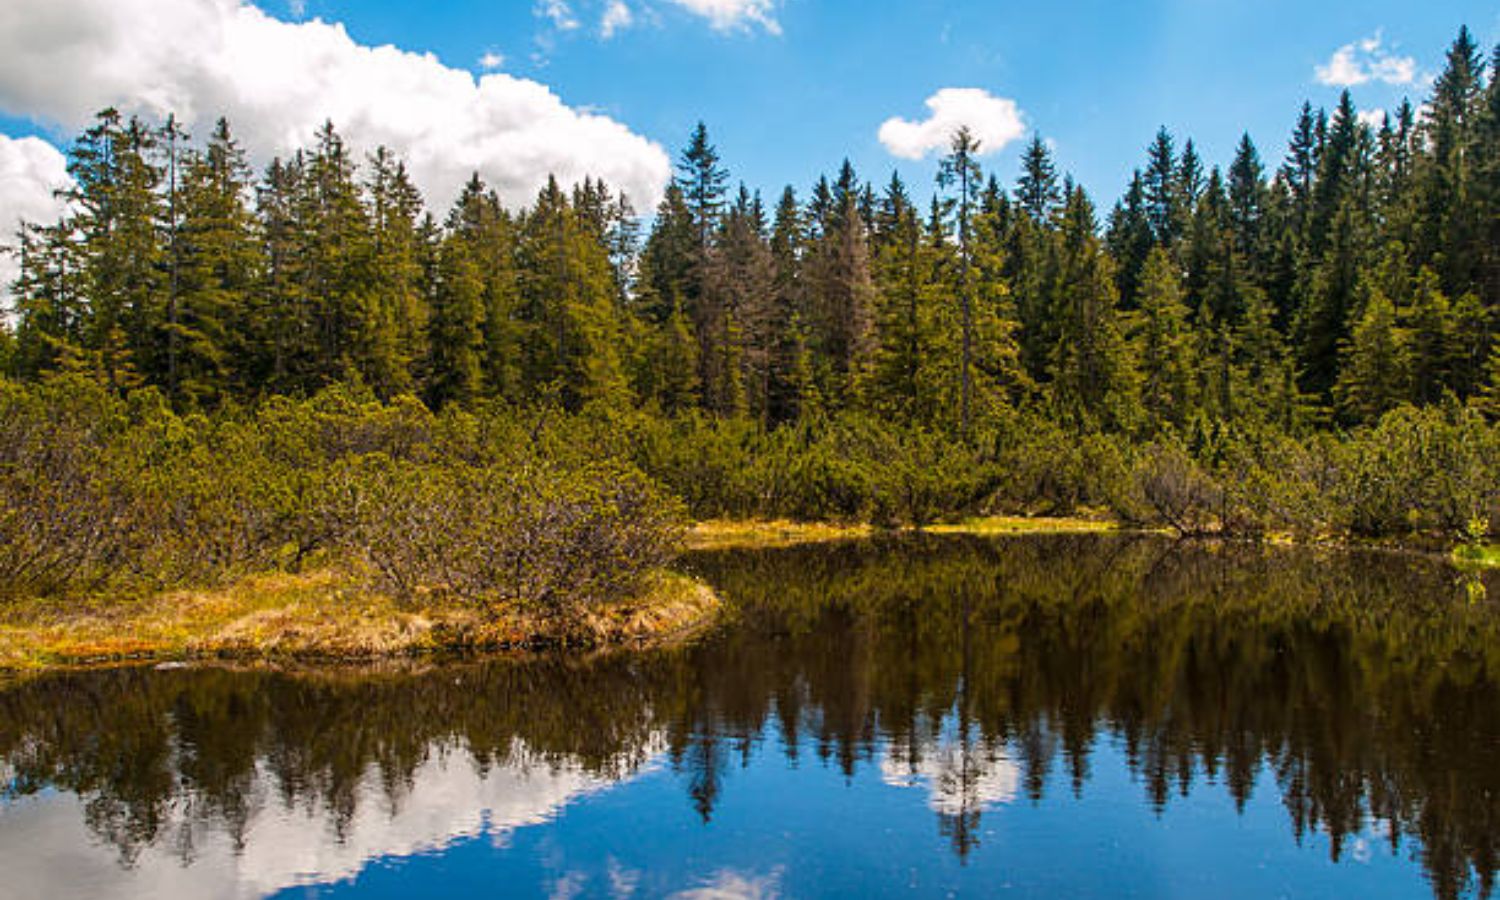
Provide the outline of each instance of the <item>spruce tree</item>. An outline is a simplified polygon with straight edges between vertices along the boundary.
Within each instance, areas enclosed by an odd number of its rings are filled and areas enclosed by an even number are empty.
[[[250,327],[251,300],[264,268],[256,238],[254,217],[245,203],[250,191],[251,171],[225,120],[219,119],[203,153],[187,155],[177,205],[180,211],[173,266],[176,297],[170,320],[174,376],[166,384],[179,401],[195,406],[213,403],[235,390],[250,392],[255,374],[244,366],[255,350],[246,337]]]
[[[1183,425],[1192,406],[1196,365],[1193,346],[1187,322],[1188,314],[1178,268],[1164,248],[1158,247],[1151,251],[1145,263],[1133,337],[1141,373],[1141,399],[1145,412],[1156,422]]]
[[[1020,208],[1036,222],[1046,222],[1060,204],[1062,198],[1055,166],[1052,160],[1050,151],[1040,135],[1034,134],[1022,157],[1022,172],[1017,184],[1016,199]]]
[[[957,221],[958,253],[957,287],[961,318],[960,380],[961,384],[961,433],[968,438],[972,416],[972,369],[974,334],[973,288],[970,282],[973,260],[971,223],[982,182],[982,175],[977,162],[980,144],[967,127],[961,127],[952,137],[949,155],[940,162],[938,181],[940,187],[955,188],[957,192],[953,202]]]
[[[1409,356],[1406,336],[1397,324],[1396,311],[1390,299],[1377,291],[1371,294],[1344,350],[1345,360],[1334,394],[1341,414],[1351,422],[1372,422],[1404,400],[1409,390]]]

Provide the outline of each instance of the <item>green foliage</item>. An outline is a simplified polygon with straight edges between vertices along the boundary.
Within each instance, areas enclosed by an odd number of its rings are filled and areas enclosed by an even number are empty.
[[[535,426],[529,427],[504,406],[476,415],[455,410],[436,415],[410,396],[383,404],[361,389],[335,387],[303,402],[278,397],[252,410],[178,416],[153,389],[137,392],[124,401],[89,380],[61,377],[31,386],[0,379],[0,416],[4,440],[0,466],[0,593],[15,595],[75,593],[101,589],[132,590],[207,583],[250,572],[299,567],[313,559],[336,563],[369,562],[378,585],[404,598],[430,593],[474,603],[515,602],[553,611],[620,598],[673,556],[681,536],[679,507],[627,462],[593,453],[566,453],[556,432],[534,445]]]

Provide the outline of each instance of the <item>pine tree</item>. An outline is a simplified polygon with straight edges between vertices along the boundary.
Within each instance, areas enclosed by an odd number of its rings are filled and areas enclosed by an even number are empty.
[[[1264,171],[1257,149],[1248,134],[1244,134],[1237,147],[1235,157],[1228,171],[1228,188],[1229,212],[1235,249],[1245,261],[1253,281],[1259,286],[1265,279],[1265,214],[1267,188],[1264,181]]]
[[[188,155],[178,201],[180,216],[174,258],[175,302],[168,326],[172,329],[174,374],[167,383],[181,401],[196,407],[218,401],[233,390],[250,390],[255,374],[244,367],[254,349],[247,340],[251,299],[264,268],[256,238],[254,217],[246,204],[252,173],[226,122],[220,118],[203,153]]]
[[[1022,173],[1019,179],[1016,194],[1017,201],[1022,210],[1035,222],[1046,222],[1059,205],[1062,198],[1055,167],[1049,149],[1039,135],[1035,135],[1022,156]]]
[[[720,159],[717,151],[710,141],[705,123],[699,121],[678,164],[679,175],[677,181],[690,214],[700,253],[706,253],[718,226],[724,205],[728,172],[719,165]]]
[[[484,317],[482,276],[474,259],[471,245],[459,233],[451,232],[442,240],[437,256],[437,267],[430,322],[429,359],[427,363],[426,398],[435,408],[451,403],[465,405],[474,402],[483,392]]]
[[[1454,322],[1448,298],[1441,292],[1438,275],[1430,268],[1424,266],[1417,275],[1411,308],[1408,316],[1410,400],[1421,405],[1439,401],[1452,384],[1455,342]]]
[[[805,250],[805,231],[801,209],[793,189],[789,186],[784,189],[775,211],[769,243],[773,274],[772,318],[768,326],[774,338],[774,348],[767,375],[766,396],[768,423],[796,420],[799,416],[799,398],[804,393],[799,387],[798,367],[805,342],[799,324],[805,312],[803,265]]]
[[[961,434],[969,436],[972,418],[972,376],[974,331],[973,290],[970,279],[973,262],[971,223],[983,177],[976,159],[981,146],[966,127],[962,127],[952,137],[949,155],[940,162],[938,181],[940,187],[957,187],[954,209],[956,213],[959,258],[957,286],[961,313],[961,346],[960,369],[961,393]]]
[[[1154,421],[1183,425],[1193,404],[1195,362],[1192,342],[1187,323],[1188,314],[1178,269],[1164,248],[1156,247],[1150,252],[1143,270],[1139,305],[1133,337],[1142,378],[1141,399],[1146,412]]]
[[[1138,169],[1134,174],[1125,195],[1111,212],[1106,237],[1106,245],[1117,264],[1117,278],[1122,308],[1131,309],[1136,307],[1143,269],[1154,244],[1150,223],[1147,217],[1144,182]]]
[[[35,379],[61,368],[64,358],[78,358],[84,351],[89,312],[82,262],[74,222],[67,217],[50,225],[22,224],[17,236],[18,279],[10,286],[13,300],[12,310],[16,319],[11,369],[20,378]]]
[[[263,276],[257,296],[252,300],[246,341],[254,350],[250,381],[261,386],[266,393],[284,393],[304,390],[312,381],[317,355],[313,301],[306,272],[311,261],[302,253],[304,239],[298,199],[303,192],[304,166],[300,152],[289,161],[274,159],[268,167],[257,190],[256,214],[262,241]]]
[[[1148,163],[1142,178],[1146,205],[1146,215],[1155,244],[1173,250],[1184,229],[1187,212],[1184,207],[1184,198],[1181,186],[1179,167],[1171,134],[1163,127],[1158,132],[1148,151]]]
[[[876,346],[876,292],[872,276],[866,226],[859,212],[857,196],[847,191],[831,192],[829,200],[834,205],[824,212],[821,229],[811,238],[803,272],[807,293],[806,315],[802,323],[807,327],[821,398],[835,405],[852,404],[866,385]]]
[[[158,224],[163,220],[159,190],[163,173],[153,160],[155,138],[150,129],[138,119],[124,120],[116,110],[107,109],[70,149],[68,167],[75,184],[66,196],[78,211],[71,221],[87,312],[81,336],[82,349],[93,354],[101,367],[104,383],[117,390],[126,390],[141,372],[149,379],[165,375],[166,357],[160,335],[166,318],[162,303],[165,253]]]
[[[365,192],[368,199],[375,298],[372,323],[371,386],[383,397],[414,390],[416,363],[427,355],[428,311],[424,296],[424,241],[421,231],[423,200],[402,162],[382,146],[370,158]]]
[[[565,405],[574,409],[590,403],[617,406],[629,400],[629,385],[620,351],[623,344],[608,251],[574,209],[555,179],[550,179],[521,224],[518,249],[520,313],[527,326],[522,347],[524,380],[528,397],[556,389]]]
[[[446,227],[466,242],[479,270],[483,284],[482,291],[484,346],[483,369],[486,394],[517,402],[525,400],[527,387],[523,370],[524,347],[526,328],[519,295],[519,275],[517,271],[515,223],[501,205],[498,195],[486,186],[476,173],[467,182],[448,217]]]
[[[1116,294],[1111,266],[1096,237],[1092,205],[1081,188],[1071,190],[1061,226],[1059,265],[1055,284],[1059,337],[1052,357],[1053,398],[1062,417],[1080,427],[1131,428],[1137,417],[1138,396],[1133,363],[1116,314]]]
[[[356,374],[368,384],[377,382],[396,367],[393,361],[379,357],[392,346],[379,340],[372,234],[349,150],[329,121],[318,130],[311,153],[307,157],[295,200],[297,253],[302,257],[301,278],[311,311],[315,355],[302,387],[310,390]]]
[[[1376,292],[1371,295],[1344,351],[1346,359],[1334,393],[1340,410],[1347,419],[1356,422],[1372,422],[1404,400],[1409,390],[1409,361],[1406,337],[1397,326],[1395,307],[1382,293]]]
[[[1423,124],[1428,148],[1421,178],[1422,212],[1417,251],[1418,261],[1431,264],[1440,274],[1445,292],[1456,296],[1473,283],[1480,261],[1479,241],[1482,229],[1477,217],[1478,209],[1471,196],[1475,177],[1476,141],[1480,126],[1484,67],[1478,46],[1465,26],[1449,48],[1444,69],[1435,82],[1433,97]]]
[[[1488,417],[1491,422],[1500,422],[1500,341],[1492,347],[1487,364],[1487,376],[1482,390],[1476,394],[1472,402],[1475,407]]]

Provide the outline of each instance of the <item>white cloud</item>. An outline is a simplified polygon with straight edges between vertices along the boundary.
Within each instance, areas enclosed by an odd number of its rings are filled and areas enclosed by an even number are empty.
[[[666,151],[611,118],[570,108],[544,84],[498,72],[481,76],[445,65],[432,55],[356,43],[341,25],[319,21],[289,24],[239,0],[11,0],[0,4],[0,111],[75,132],[106,104],[157,117],[173,111],[192,131],[206,132],[215,118],[225,114],[253,159],[259,163],[306,145],[319,125],[330,118],[353,147],[366,151],[382,143],[401,153],[434,207],[446,206],[475,169],[512,204],[528,203],[550,172],[566,183],[593,175],[630,194],[640,209],[654,205],[671,174]]]
[[[1327,63],[1316,67],[1314,75],[1320,84],[1337,87],[1352,87],[1375,81],[1391,85],[1405,85],[1413,83],[1418,75],[1415,58],[1393,55],[1384,48],[1382,34],[1378,31],[1371,36],[1339,47],[1332,55]]]
[[[496,51],[490,50],[481,55],[479,62],[480,67],[486,71],[493,71],[502,68],[505,63],[505,55]]]
[[[781,34],[781,28],[774,15],[775,0],[667,0],[673,4],[708,20],[715,30],[723,31],[746,30],[758,25],[770,34]]]
[[[1356,118],[1361,123],[1372,129],[1378,130],[1381,127],[1386,116],[1386,110],[1379,108],[1361,110],[1357,112]]]
[[[56,191],[69,187],[73,183],[66,170],[65,157],[49,143],[36,137],[12,138],[0,134],[0,220],[0,247],[11,246],[20,222],[49,223],[57,219],[65,204],[54,195]],[[5,297],[18,272],[18,261],[11,253],[0,251],[0,298]]]
[[[567,0],[538,0],[536,9],[537,14],[550,20],[559,30],[566,31],[576,30],[579,26],[579,22],[572,10]]]
[[[985,154],[997,152],[1025,134],[1021,111],[1014,100],[994,96],[980,88],[943,88],[926,100],[930,115],[924,121],[912,121],[898,117],[891,118],[881,125],[878,134],[879,140],[892,155],[907,159],[920,159],[934,151],[942,152],[949,147],[952,137],[960,127],[966,126],[980,142],[980,153]]]
[[[629,6],[622,0],[610,0],[601,19],[600,32],[602,38],[609,39],[619,30],[630,26],[633,22],[633,15]]]

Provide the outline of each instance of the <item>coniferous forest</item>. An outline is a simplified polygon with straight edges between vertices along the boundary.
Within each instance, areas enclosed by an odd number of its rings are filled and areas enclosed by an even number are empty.
[[[638,468],[698,516],[780,516],[915,524],[981,512],[1068,513],[1093,510],[1191,532],[1478,536],[1500,518],[1500,47],[1488,54],[1462,29],[1430,91],[1370,124],[1345,92],[1334,108],[1292,111],[1286,143],[1261,150],[1246,135],[1230,160],[1205,160],[1187,137],[1158,131],[1122,198],[1102,205],[1064,174],[1040,135],[1029,141],[1015,185],[986,173],[972,135],[958,131],[932,185],[866,178],[847,162],[809,187],[764,194],[736,182],[703,124],[691,134],[663,200],[648,218],[604,183],[547,184],[527,208],[511,209],[476,175],[448,211],[430,210],[398,157],[383,149],[357,159],[330,122],[307,148],[253,172],[225,120],[204,136],[107,110],[71,145],[67,215],[21,229],[12,316],[0,339],[12,423],[91,398],[126,425],[77,440],[105,446],[140,423],[170,421],[182,447],[220,450],[218,430],[296,407],[313,422],[334,404],[346,423],[402,410],[440,431],[468,429]],[[87,416],[60,416],[87,432]]]

